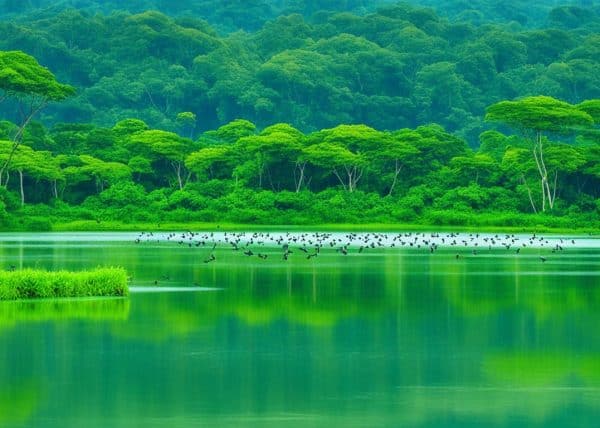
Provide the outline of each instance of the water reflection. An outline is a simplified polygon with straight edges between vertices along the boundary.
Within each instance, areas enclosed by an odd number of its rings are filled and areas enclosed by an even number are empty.
[[[93,321],[108,320],[127,320],[131,303],[128,299],[116,298],[105,298],[101,299],[91,298],[81,298],[83,299],[43,300],[35,300],[0,302],[0,329],[20,326],[29,322],[51,322],[81,320]]]
[[[560,268],[540,263],[537,253],[524,251],[518,258],[489,254],[456,260],[453,253],[444,251],[431,255],[409,251],[382,250],[363,256],[324,253],[318,260],[292,259],[288,261],[245,259],[232,252],[216,252],[218,263],[203,264],[201,254],[172,247],[144,248],[118,242],[83,251],[61,242],[46,248],[24,246],[20,253],[3,249],[6,259],[21,258],[24,266],[43,259],[49,268],[85,268],[90,258],[98,265],[122,265],[132,273],[136,285],[147,287],[208,287],[222,289],[196,292],[135,293],[127,300],[15,303],[0,305],[0,380],[12,394],[0,396],[0,410],[8,407],[11,395],[25,403],[2,421],[5,427],[27,426],[68,427],[301,426],[537,426],[590,426],[600,415],[600,337],[596,333],[599,316],[600,296],[596,283],[600,254],[583,249],[571,250]],[[557,270],[573,275],[555,275]],[[48,259],[42,254],[59,254]]]

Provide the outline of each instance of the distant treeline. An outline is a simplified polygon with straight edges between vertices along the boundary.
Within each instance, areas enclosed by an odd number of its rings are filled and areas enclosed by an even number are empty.
[[[23,50],[54,71],[59,79],[77,87],[77,96],[44,111],[41,119],[46,125],[77,122],[109,127],[128,117],[140,118],[152,128],[180,131],[179,113],[190,112],[197,118],[185,132],[193,137],[242,117],[262,128],[283,121],[306,133],[347,123],[360,123],[382,130],[413,128],[429,123],[438,123],[476,148],[479,135],[489,128],[483,121],[485,107],[504,99],[543,94],[575,103],[599,97],[600,16],[594,2],[579,1],[575,6],[555,6],[555,1],[528,2],[517,0],[506,2],[478,1],[465,8],[463,2],[447,1],[435,2],[441,11],[448,10],[449,19],[431,9],[399,4],[387,5],[373,12],[376,2],[356,1],[207,1],[55,2],[2,0],[7,19],[0,21],[0,50]],[[15,105],[3,103],[0,116],[17,122]],[[224,26],[232,30],[243,27],[251,32],[223,33]],[[540,25],[531,28],[525,18],[535,19]],[[152,7],[174,16],[154,11],[139,12]],[[117,10],[128,7],[137,14]],[[111,14],[96,14],[98,9]]]
[[[101,0],[0,0],[0,16],[7,16],[17,18],[24,16],[28,18],[51,13],[59,13],[64,10],[74,8],[90,13],[103,13],[108,14],[118,10],[134,13],[155,10],[174,16],[194,16],[204,19],[222,32],[231,32],[239,30],[252,31],[258,30],[268,21],[283,15],[300,14],[310,20],[318,20],[324,14],[340,12],[366,13],[387,5],[399,3],[395,0],[198,0]],[[562,8],[590,8],[598,4],[591,0],[573,0],[567,1],[545,0],[513,0],[500,2],[487,0],[472,0],[468,2],[457,0],[407,0],[402,3],[418,6],[425,6],[433,8],[441,15],[457,20],[469,21],[474,23],[495,22],[512,22],[531,27],[547,22],[548,14]]]

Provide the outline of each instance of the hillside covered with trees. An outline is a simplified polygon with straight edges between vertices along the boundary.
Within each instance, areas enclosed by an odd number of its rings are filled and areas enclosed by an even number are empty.
[[[535,7],[516,0],[500,10],[491,2],[436,2],[438,9],[383,1],[294,1],[212,2],[111,1],[15,2],[4,0],[0,22],[0,118],[0,178],[4,228],[49,228],[51,222],[85,219],[94,221],[125,220],[136,222],[194,221],[258,223],[398,223],[581,226],[597,224],[599,218],[600,164],[599,104],[600,8],[593,0],[564,4],[554,1],[536,2]],[[45,68],[43,82],[37,81],[39,63]]]

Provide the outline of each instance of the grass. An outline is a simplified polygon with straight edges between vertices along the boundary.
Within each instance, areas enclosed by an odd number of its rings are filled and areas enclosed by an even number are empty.
[[[98,268],[94,270],[75,272],[62,271],[52,272],[28,269],[13,271],[0,271],[0,300],[38,299],[43,298],[89,297],[105,297],[109,296],[116,297],[127,296],[129,292],[127,281],[127,272],[121,268]]]

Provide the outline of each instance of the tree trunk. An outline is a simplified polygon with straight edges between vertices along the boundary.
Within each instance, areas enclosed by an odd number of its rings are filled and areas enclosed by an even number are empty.
[[[344,169],[345,168],[347,174],[348,180],[348,188],[349,192],[353,192],[356,189],[358,181],[361,179],[363,173],[363,169],[356,166],[350,167],[345,166]]]
[[[23,172],[20,168],[18,171],[19,175],[19,181],[21,200],[21,206],[24,206],[25,202],[24,188],[23,181]]]
[[[52,186],[53,194],[56,200],[57,198],[58,200],[58,195],[57,180],[52,180]]]
[[[539,138],[539,144],[540,162],[542,167],[543,175],[543,179],[544,189],[542,189],[546,191],[546,196],[550,210],[553,210],[554,201],[549,182],[548,177],[548,172],[545,163],[543,155],[543,145],[541,137],[541,133],[539,133],[540,137]]]
[[[300,163],[301,162],[296,162],[294,171],[295,191],[297,193],[299,193],[303,183],[306,164],[306,162]],[[299,172],[299,177],[296,176],[296,170],[300,171]]]
[[[337,169],[334,168],[333,171],[334,175],[336,176],[343,187],[343,188],[346,192],[348,189],[348,187],[345,182],[341,177],[338,172]]]
[[[536,208],[535,204],[532,197],[531,190],[528,185],[524,176],[523,174],[521,178],[521,179],[528,193],[529,200],[533,210],[536,215],[538,212]]]
[[[182,167],[181,162],[175,161],[171,161],[170,163],[176,175],[178,185],[180,190],[182,190],[184,185],[182,175]]]
[[[546,192],[547,184],[547,172],[545,168],[545,164],[543,161],[543,149],[541,132],[538,131],[536,134],[535,139],[533,150],[534,160],[535,160],[537,169],[540,176],[540,183],[542,195],[542,212],[545,212],[546,208],[547,190]]]
[[[387,196],[391,196],[396,184],[397,184],[397,179],[404,165],[399,165],[399,162],[397,158],[395,161],[395,166],[394,177],[389,191]]]
[[[553,209],[554,204],[556,197],[557,187],[558,171],[555,171],[554,181],[553,188],[551,203],[550,208]]]
[[[18,129],[15,135],[11,139],[13,143],[8,157],[0,168],[0,178],[8,168],[17,149],[21,142],[23,135],[24,130],[33,118],[48,102],[44,100],[37,106],[31,108],[29,113],[25,117],[22,124]],[[4,185],[6,186],[8,183],[8,178]]]

